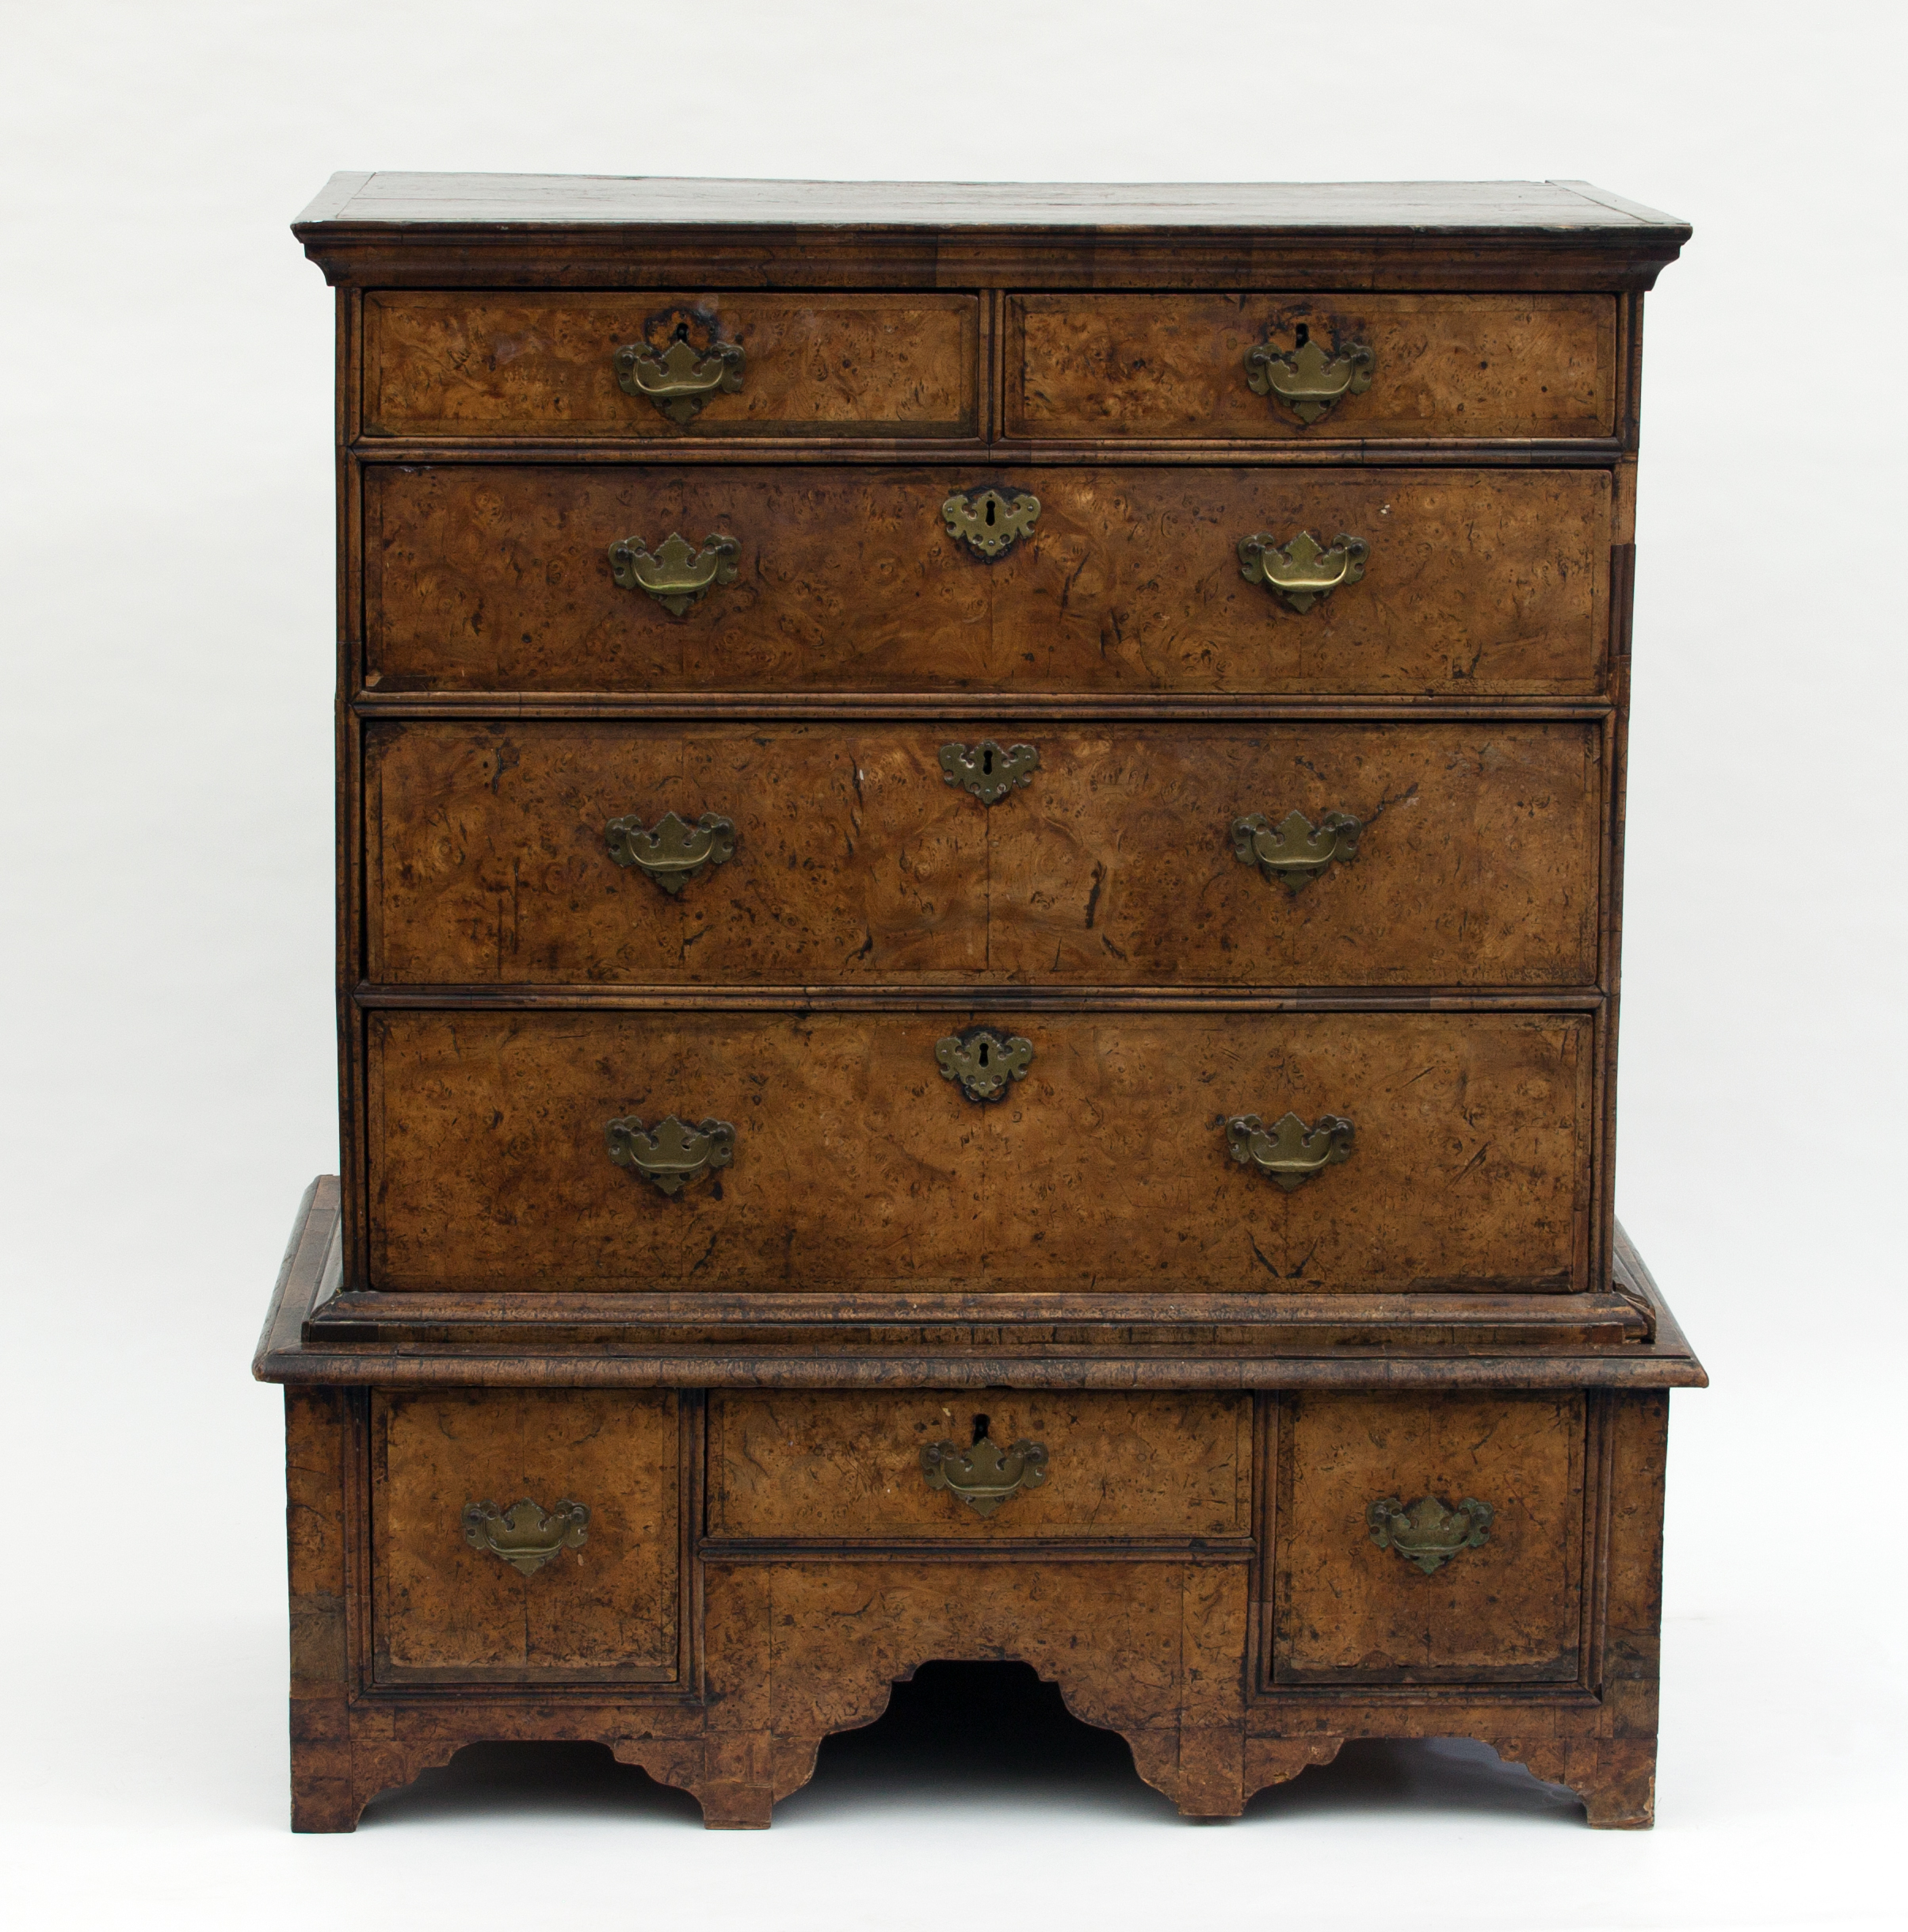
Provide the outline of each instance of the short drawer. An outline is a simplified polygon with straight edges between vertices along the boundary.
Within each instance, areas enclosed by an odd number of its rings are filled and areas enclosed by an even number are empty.
[[[677,1398],[670,1393],[488,1392],[377,1394],[372,1399],[372,1549],[375,1670],[387,1682],[670,1682],[677,1675],[681,1550]]]
[[[868,1396],[834,1393],[716,1394],[709,1407],[708,1531],[715,1538],[841,1541],[1245,1537],[1251,1533],[1250,1398],[1173,1395],[1027,1394],[1004,1391]]]
[[[1345,294],[1307,296],[1025,294],[1009,298],[1006,319],[1006,434],[1029,439],[1140,438],[1276,441],[1608,438],[1614,433],[1618,337],[1616,299],[1593,294]]]
[[[376,722],[366,729],[368,976],[383,983],[626,983],[675,986],[967,983],[1277,986],[1589,985],[1596,980],[1602,789],[1601,727],[1574,722],[1013,726],[1011,714],[927,725]],[[948,777],[944,748],[971,757],[992,738],[1036,754],[1025,781],[990,803]]]
[[[376,1287],[661,1291],[677,1284],[769,1292],[1398,1292],[1444,1288],[1558,1292],[1582,1285],[1589,1217],[1593,1022],[1582,1013],[799,1013],[376,1010],[367,1015],[370,1268]]]
[[[364,297],[363,432],[367,437],[583,437],[606,439],[971,437],[977,432],[979,300],[964,295],[480,293],[377,290]]]
[[[1030,469],[987,479],[966,471],[703,466],[632,469],[470,465],[376,466],[364,481],[367,684],[387,692],[447,690],[1242,693],[1583,696],[1600,690],[1607,655],[1612,533],[1610,475],[1591,470],[1192,467]],[[1025,533],[988,558],[950,528],[944,507],[955,496],[985,514],[985,482],[1039,507]],[[1265,577],[1268,544],[1275,575],[1324,590],[1279,590]]]
[[[1581,1667],[1586,1437],[1586,1398],[1574,1392],[1507,1396],[1299,1394],[1279,1398],[1272,1677],[1283,1683],[1554,1682],[1576,1678]]]

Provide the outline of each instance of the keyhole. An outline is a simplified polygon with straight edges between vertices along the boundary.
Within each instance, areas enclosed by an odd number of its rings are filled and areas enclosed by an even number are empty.
[[[676,342],[686,343],[689,338],[689,329],[686,322],[679,322],[675,329],[672,340]]]
[[[988,1065],[991,1044],[983,1039],[979,1044],[978,1057],[980,1066],[984,1068]]]
[[[978,1445],[986,1439],[990,1425],[990,1418],[986,1414],[976,1414],[973,1418],[973,1445]]]
[[[990,527],[995,522],[996,503],[990,496],[986,501],[985,509],[985,521]]]
[[[1309,326],[1300,323],[1297,326],[1296,332],[1296,346],[1301,348],[1306,346],[1309,340]]]
[[[988,776],[991,775],[994,767],[994,754],[991,747],[983,747],[982,758],[983,774]]]

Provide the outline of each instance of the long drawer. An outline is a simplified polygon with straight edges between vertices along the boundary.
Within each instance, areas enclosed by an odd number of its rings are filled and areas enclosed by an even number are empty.
[[[364,483],[366,683],[384,690],[949,692],[952,690],[1582,696],[1600,690],[1607,655],[1612,506],[1611,478],[1600,471],[1147,468],[1026,469],[991,478],[952,469],[373,466]]]
[[[950,745],[971,761],[996,731],[1010,756],[1021,735],[985,717],[968,724],[846,725],[412,722],[373,724],[366,737],[368,976],[394,983],[624,983],[657,985],[1021,983],[1325,986],[1586,985],[1595,980],[1602,779],[1599,727],[1571,722],[1028,726],[1036,762],[990,804],[986,773],[941,758]]]
[[[979,300],[972,295],[920,293],[450,292],[372,291],[364,302],[364,433],[371,437],[569,437],[632,440],[866,436],[893,438],[972,436],[977,431]]]
[[[1005,313],[1006,433],[1011,437],[1299,440],[1608,438],[1614,432],[1617,352],[1616,300],[1587,294],[1379,294],[1353,292],[1318,294],[1029,294],[1009,297]]]
[[[367,1015],[369,1260],[372,1285],[391,1289],[861,1289],[1120,1292],[1581,1289],[1592,1193],[1593,1021],[1586,1014],[1038,1012],[1020,1014],[376,1010]]]

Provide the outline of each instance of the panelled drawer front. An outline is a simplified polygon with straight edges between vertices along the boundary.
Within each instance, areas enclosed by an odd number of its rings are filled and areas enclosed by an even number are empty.
[[[1135,1292],[1404,1291],[1439,1286],[1562,1291],[1582,1284],[1589,1214],[1593,1022],[1584,1014],[1046,1012],[991,1016],[973,1015],[1032,1044],[1032,1063],[997,1102],[978,1105],[941,1072],[936,1044],[964,1030],[960,1014],[373,1011],[368,1017],[371,1273],[376,1287],[662,1290],[679,1284],[755,1290],[876,1289]],[[607,1151],[608,1123],[634,1118],[649,1134],[672,1115],[694,1131],[705,1119],[734,1128],[733,1158],[670,1195]],[[1350,1121],[1356,1147],[1290,1190],[1230,1153],[1227,1119],[1257,1115],[1269,1130],[1289,1111],[1315,1129],[1321,1115]]]
[[[631,439],[823,437],[941,437],[975,435],[978,428],[979,300],[970,295],[900,294],[442,292],[383,290],[365,296],[364,430],[367,437],[567,437]],[[678,328],[700,348],[714,338],[742,350],[739,387],[703,389],[670,414],[647,394],[629,394],[618,384],[617,350],[640,345],[647,362],[666,351]],[[666,387],[670,378],[658,363],[654,380]]]
[[[1009,437],[1292,440],[1511,439],[1610,437],[1614,433],[1617,353],[1616,300],[1600,295],[1379,295],[1357,293],[1315,295],[1021,295],[1006,304],[1006,433]],[[1306,338],[1335,355],[1357,346],[1372,351],[1368,388],[1343,393],[1311,422],[1275,396],[1253,392],[1247,355],[1261,345],[1288,357]]]
[[[1399,1396],[1307,1393],[1280,1397],[1273,1678],[1287,1684],[1570,1681],[1580,1669],[1586,1408],[1582,1394]],[[1419,1511],[1403,1542],[1380,1544],[1373,1535],[1372,1510],[1383,1503],[1383,1517]],[[1454,1522],[1468,1502],[1488,1507],[1482,1541],[1472,1541]]]
[[[1251,1533],[1251,1415],[1250,1398],[1000,1392],[945,1394],[722,1393],[710,1399],[708,1532],[716,1537],[833,1541],[929,1538],[983,1541],[1036,1537],[1244,1537]],[[1025,1441],[1045,1452],[1038,1484],[1023,1484],[985,1514],[948,1488],[931,1487],[923,1472],[922,1451],[944,1441],[966,1452],[982,1440],[1008,1453]]]
[[[990,563],[946,532],[942,503],[977,479],[967,471],[729,468],[617,469],[441,465],[373,468],[365,476],[367,681],[383,690],[1257,692],[1291,694],[1588,695],[1601,689],[1608,640],[1612,485],[1597,471],[1145,468],[1024,469],[995,482],[1039,498],[1032,531]],[[612,578],[609,547],[632,536],[653,550],[675,534],[694,548],[714,535],[735,541],[735,582],[712,586],[679,614]],[[1343,534],[1369,544],[1362,575],[1299,610],[1242,574],[1240,540],[1261,535],[1286,546],[1303,533],[1329,548]]]
[[[387,1682],[664,1681],[677,1676],[680,1548],[677,1399],[672,1394],[599,1391],[487,1392],[376,1394],[372,1407],[372,1553],[376,1671]],[[467,1525],[465,1510],[487,1504],[506,1521],[492,1521]],[[587,1511],[587,1521],[566,1523],[559,1511],[572,1503]],[[490,1545],[493,1538],[517,1556],[513,1563]]]
[[[1583,985],[1595,980],[1601,785],[1600,728],[1587,723],[1074,725],[982,719],[925,724],[373,724],[367,731],[368,974],[376,982],[452,983],[623,983],[658,985],[951,983],[986,979],[1032,984]],[[733,853],[672,892],[612,858],[605,826],[626,816],[651,827],[672,811],[689,826],[712,814],[734,826]],[[1336,811],[1360,822],[1356,853],[1292,888],[1238,855],[1234,821],[1255,813],[1275,827],[1296,809],[1316,826]],[[994,735],[1032,743],[1041,760],[1027,783],[991,807],[947,783],[938,750]]]

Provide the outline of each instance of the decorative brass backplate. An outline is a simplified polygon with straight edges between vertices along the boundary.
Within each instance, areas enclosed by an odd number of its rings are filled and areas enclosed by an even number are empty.
[[[1041,510],[1038,498],[1025,492],[1009,495],[994,486],[979,486],[949,495],[941,506],[948,535],[966,543],[975,555],[990,563],[1006,553],[1017,539],[1029,533]]]
[[[1353,1151],[1354,1128],[1351,1122],[1338,1117],[1321,1115],[1315,1125],[1309,1126],[1289,1111],[1268,1129],[1257,1115],[1234,1117],[1227,1121],[1228,1151],[1234,1161],[1257,1168],[1288,1193],[1296,1189],[1325,1167],[1348,1160]]]
[[[735,854],[735,826],[730,819],[705,812],[693,826],[670,810],[647,831],[638,816],[619,817],[607,822],[606,835],[609,853],[619,866],[635,866],[669,894],[677,894],[707,866],[723,864]]]
[[[737,575],[735,561],[741,552],[738,540],[723,534],[710,534],[698,553],[679,534],[673,533],[651,554],[639,537],[626,538],[612,544],[608,551],[614,580],[620,588],[644,590],[674,615],[680,617],[713,586],[732,584]]]
[[[1015,787],[1025,787],[1040,764],[1040,752],[1031,745],[1019,744],[1005,750],[996,740],[985,739],[971,752],[964,743],[942,745],[938,752],[945,783],[966,790],[990,807],[1006,797]]]
[[[1240,862],[1258,866],[1266,880],[1280,880],[1295,895],[1334,863],[1355,860],[1363,826],[1354,816],[1334,810],[1325,814],[1317,827],[1295,808],[1274,827],[1265,815],[1255,814],[1237,818],[1231,827],[1235,857]]]
[[[632,1116],[609,1121],[605,1129],[609,1159],[651,1181],[665,1195],[674,1197],[687,1185],[733,1160],[736,1128],[731,1124],[710,1117],[693,1129],[672,1113],[647,1131],[640,1120]]]
[[[1341,532],[1329,548],[1321,547],[1310,533],[1302,532],[1281,547],[1269,534],[1259,533],[1241,539],[1237,547],[1242,565],[1241,575],[1249,582],[1262,585],[1301,614],[1338,587],[1361,580],[1371,547],[1363,540]]]
[[[924,1446],[920,1457],[927,1486],[949,1491],[983,1517],[989,1516],[1013,1494],[1041,1485],[1046,1480],[1048,1457],[1045,1446],[1023,1438],[1004,1451],[990,1439],[983,1439],[964,1451],[945,1439]]]
[[[681,426],[689,423],[716,392],[738,393],[742,388],[744,352],[740,344],[712,342],[704,350],[691,345],[685,330],[660,353],[642,342],[618,348],[612,359],[619,385],[628,394],[647,398],[666,418]]]
[[[1024,1078],[1034,1053],[1030,1042],[1024,1037],[1006,1036],[990,1027],[980,1025],[938,1040],[935,1054],[944,1079],[958,1082],[967,1098],[982,1104],[1002,1098],[1011,1081]]]
[[[586,1506],[566,1499],[559,1501],[554,1511],[547,1513],[526,1497],[502,1512],[491,1502],[467,1503],[460,1516],[467,1541],[474,1548],[490,1552],[528,1578],[565,1548],[577,1549],[584,1546],[590,1512]]]
[[[1268,345],[1256,346],[1246,353],[1250,390],[1258,395],[1269,395],[1289,405],[1302,422],[1309,426],[1321,419],[1343,395],[1362,394],[1370,388],[1376,357],[1370,346],[1356,344],[1330,353],[1302,329],[1298,345],[1290,354],[1278,352]]]
[[[1366,1514],[1372,1538],[1380,1549],[1392,1548],[1429,1575],[1464,1548],[1481,1547],[1486,1543],[1494,1513],[1492,1505],[1466,1497],[1454,1510],[1434,1497],[1427,1495],[1406,1508],[1398,1497],[1388,1497],[1369,1504]]]

